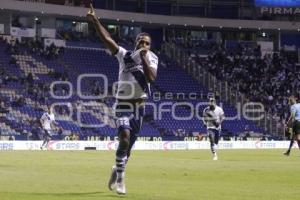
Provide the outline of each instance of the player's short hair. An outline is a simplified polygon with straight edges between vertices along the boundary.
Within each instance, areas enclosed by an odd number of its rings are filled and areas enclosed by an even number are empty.
[[[136,43],[139,38],[143,36],[147,36],[148,37],[152,40],[152,39],[149,33],[143,32],[139,33],[136,37],[135,42]]]
[[[216,99],[214,97],[210,97],[209,100],[209,102],[216,102]]]
[[[299,100],[298,95],[290,95],[288,99],[289,101],[290,103],[290,101],[299,102]]]

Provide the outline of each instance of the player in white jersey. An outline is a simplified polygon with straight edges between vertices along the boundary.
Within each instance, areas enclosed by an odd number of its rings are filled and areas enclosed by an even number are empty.
[[[145,108],[145,100],[150,96],[150,82],[153,82],[156,78],[157,72],[158,58],[154,53],[150,51],[151,43],[151,38],[149,34],[145,33],[140,33],[136,38],[134,51],[130,51],[118,46],[100,22],[96,16],[93,8],[91,4],[87,17],[91,21],[92,21],[96,29],[101,40],[114,56],[118,59],[119,65],[119,76],[117,96],[116,95],[117,100],[115,109],[117,120],[116,122],[118,130],[119,144],[116,153],[116,164],[113,166],[111,176],[108,184],[109,190],[116,190],[117,194],[126,194],[125,183],[124,181],[126,164],[130,155],[131,149],[140,131]]]
[[[289,97],[289,105],[291,106],[290,111],[290,116],[286,126],[290,131],[288,131],[292,134],[291,137],[290,144],[288,149],[284,154],[284,155],[289,156],[292,148],[295,141],[297,141],[299,149],[300,149],[300,103],[297,103],[297,99],[296,97],[292,95],[293,96]]]
[[[213,160],[217,160],[218,159],[217,154],[217,147],[221,131],[221,124],[225,118],[223,109],[220,107],[216,105],[216,100],[213,98],[211,98],[210,97],[209,102],[210,105],[204,109],[203,114],[203,122],[207,127],[207,133],[209,137],[211,147],[211,151],[213,155]]]
[[[41,147],[39,147],[43,150],[48,148],[48,143],[51,139],[53,129],[53,125],[57,125],[55,121],[55,117],[50,108],[47,107],[45,114],[44,112],[40,120],[40,122],[44,132],[43,133],[43,142]]]

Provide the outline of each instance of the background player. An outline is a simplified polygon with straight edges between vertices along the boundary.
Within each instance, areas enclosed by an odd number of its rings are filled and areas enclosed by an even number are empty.
[[[49,106],[48,108],[47,106],[46,111],[42,116],[40,120],[41,126],[42,124],[43,132],[43,142],[41,147],[39,148],[43,149],[47,149],[48,145],[48,143],[51,139],[52,133],[53,128],[52,127],[53,125],[57,126],[57,123],[55,122],[55,118],[54,114]]]
[[[114,56],[118,59],[119,65],[119,78],[117,95],[116,110],[117,124],[119,140],[119,145],[116,154],[116,165],[113,167],[111,176],[108,185],[110,190],[116,189],[117,194],[126,194],[125,184],[124,180],[125,174],[125,166],[130,155],[131,149],[141,128],[145,105],[144,106],[145,100],[150,94],[150,83],[156,79],[157,71],[158,59],[156,55],[150,51],[151,43],[151,38],[149,34],[145,33],[141,33],[136,37],[135,44],[135,48],[133,52],[127,50],[122,47],[118,46],[100,22],[96,16],[92,5],[90,5],[90,9],[86,17],[91,21],[92,21],[96,29],[101,40]]]
[[[211,151],[213,155],[213,160],[217,160],[218,159],[217,154],[217,147],[220,135],[221,129],[221,124],[225,118],[223,109],[220,107],[216,105],[216,101],[215,98],[211,98],[210,97],[209,102],[210,105],[204,109],[203,114],[203,122],[207,127],[207,133],[209,137],[211,147]]]
[[[297,103],[297,99],[295,96],[291,96],[289,99],[289,104],[291,105],[290,112],[291,112],[290,115],[289,119],[287,123],[287,127],[292,130],[291,133],[292,135],[290,143],[288,150],[283,154],[289,157],[291,149],[292,148],[295,141],[297,141],[299,149],[300,149],[300,103]]]

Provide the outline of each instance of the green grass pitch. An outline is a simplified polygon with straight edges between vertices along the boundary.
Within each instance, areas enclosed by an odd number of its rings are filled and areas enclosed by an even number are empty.
[[[219,161],[212,161],[210,152],[206,150],[184,151],[133,151],[132,157],[127,166],[126,182],[127,192],[126,196],[119,196],[107,189],[107,182],[109,178],[111,167],[114,162],[114,151],[0,151],[0,200],[106,200],[119,199],[142,200],[256,200],[298,200],[300,196],[300,153],[299,149],[293,149],[291,156],[286,158],[282,154],[283,150],[219,150]]]

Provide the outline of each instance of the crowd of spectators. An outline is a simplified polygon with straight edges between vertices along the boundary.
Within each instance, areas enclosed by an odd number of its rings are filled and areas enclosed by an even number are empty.
[[[176,38],[169,39],[168,42],[175,45],[186,52],[190,57],[190,59],[194,59],[198,65],[205,69],[215,76],[218,80],[227,81],[232,88],[244,94],[248,101],[260,102],[264,104],[266,112],[270,114],[278,121],[284,122],[289,117],[289,112],[288,97],[293,94],[300,97],[300,71],[297,69],[300,67],[294,54],[284,51],[283,49],[279,52],[262,56],[260,45],[246,44],[240,43],[234,48],[229,48],[223,45],[213,41],[197,39],[197,38],[190,39]],[[208,55],[207,57],[202,55]]]
[[[246,46],[239,46],[238,50],[231,54],[230,51],[223,47],[219,46],[219,47],[210,52],[207,58],[203,59],[196,55],[195,59],[201,66],[205,68],[217,78],[217,79],[227,81],[231,87],[244,94],[249,101],[260,102],[265,105],[265,109],[268,113],[273,115],[276,120],[285,120],[288,116],[289,113],[288,98],[292,94],[300,96],[300,73],[297,69],[297,65],[294,59],[286,56],[283,51],[272,55],[267,54],[262,57],[259,47],[255,48],[250,48]]]
[[[1,97],[0,100],[0,113],[8,113],[9,112],[5,104],[5,102]]]
[[[6,87],[10,82],[21,85],[22,91],[22,95],[29,95],[33,100],[43,102],[41,103],[46,103],[48,99],[50,89],[49,84],[44,83],[33,79],[32,75],[30,72],[27,76],[21,77],[17,77],[14,75],[4,71],[0,72],[0,77],[1,87]],[[11,106],[16,107],[21,107],[25,104],[25,100],[24,97],[16,96],[17,95],[12,95],[10,99],[10,102]]]
[[[42,132],[39,119],[35,118],[23,118],[10,112],[9,109],[19,108],[24,106],[28,103],[25,97],[29,97],[36,103],[33,107],[38,111],[43,111],[42,107],[38,104],[48,104],[50,95],[49,96],[50,87],[49,83],[44,82],[39,79],[35,79],[32,73],[18,75],[9,70],[4,70],[8,67],[12,68],[17,67],[16,59],[11,55],[18,54],[34,54],[42,58],[53,59],[57,57],[60,49],[52,45],[45,49],[40,41],[28,40],[22,40],[20,43],[17,39],[13,41],[8,41],[0,38],[1,45],[5,45],[5,52],[11,59],[8,64],[4,62],[0,62],[0,88],[3,89],[10,88],[8,84],[17,84],[21,87],[17,94],[13,93],[7,97],[1,96],[0,94],[0,113],[6,113],[6,117],[2,121],[7,124],[22,135],[28,139],[37,140],[41,138]],[[49,70],[48,76],[58,80],[64,81],[68,80],[68,72],[57,72],[53,70]],[[67,89],[63,86],[59,87],[54,87],[53,92],[57,95],[63,95],[68,92],[68,87]],[[68,114],[65,108],[58,108],[58,113],[64,115]],[[23,126],[30,126],[32,131],[28,132]],[[62,136],[63,130],[58,128],[58,134]]]
[[[49,95],[50,88],[49,84],[39,80],[34,79],[32,72],[26,75],[25,74],[18,76],[9,72],[4,70],[4,63],[0,63],[0,80],[0,86],[5,86],[10,82],[19,83],[23,90],[22,93],[25,95],[29,95],[33,100],[42,102],[43,103],[47,103]],[[6,41],[1,38],[1,43],[6,45],[5,53],[10,56],[9,67],[16,67],[16,58],[11,55],[18,54],[34,54],[42,58],[53,59],[58,57],[59,53],[63,52],[63,48],[59,48],[52,44],[51,46],[44,48],[43,43],[38,40],[22,40],[21,42],[17,39],[13,42]],[[68,81],[68,72],[56,72],[52,69],[48,74],[49,76],[57,80],[64,81]],[[13,99],[11,101],[13,106],[21,106],[25,103],[23,101],[12,97]],[[65,88],[54,88],[54,93],[62,93],[62,95],[68,92]]]
[[[58,58],[59,56],[60,55],[64,53],[64,48],[62,47],[56,47],[53,43],[49,46],[44,46],[44,43],[38,39],[37,40],[29,39],[22,39],[20,42],[17,38],[14,42],[3,41],[6,43],[6,53],[11,54],[18,54],[20,53],[37,55],[44,58],[49,59]],[[9,64],[15,64],[15,61],[13,57]]]

